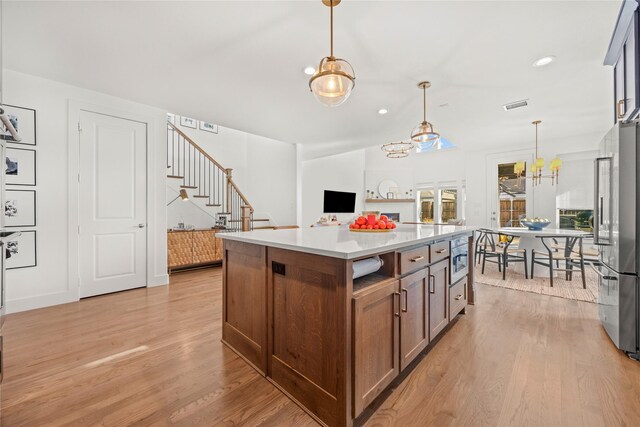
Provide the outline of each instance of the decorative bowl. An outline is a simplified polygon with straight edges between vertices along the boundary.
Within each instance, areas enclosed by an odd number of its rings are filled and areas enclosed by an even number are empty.
[[[542,218],[535,218],[531,219],[525,218],[519,222],[530,230],[538,230],[538,231],[543,229],[550,225],[550,221],[548,219]]]

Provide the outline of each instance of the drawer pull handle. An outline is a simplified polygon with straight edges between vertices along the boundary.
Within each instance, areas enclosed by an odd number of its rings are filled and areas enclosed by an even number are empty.
[[[418,257],[411,258],[410,261],[412,262],[416,262],[420,261],[424,259],[424,256],[416,256]]]
[[[463,295],[457,295],[455,298],[455,300],[459,300],[463,298]]]
[[[401,311],[406,313],[408,310],[408,291],[406,288],[402,288],[402,292],[404,293],[405,297],[404,308],[401,308]]]
[[[441,249],[436,251],[437,254],[441,254],[447,251],[446,249]]]
[[[625,99],[622,99],[618,101],[617,105],[618,109],[617,107],[618,118],[620,119],[624,118],[625,112]]]
[[[400,317],[400,312],[398,311],[396,311],[396,296],[398,296],[397,301],[397,307],[401,306],[400,305],[400,292],[396,292],[398,291],[394,292],[394,314],[396,317]]]

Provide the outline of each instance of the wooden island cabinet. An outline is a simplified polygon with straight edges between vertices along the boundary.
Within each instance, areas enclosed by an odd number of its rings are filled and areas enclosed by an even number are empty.
[[[364,410],[429,348],[430,343],[443,332],[454,317],[465,309],[474,289],[472,275],[457,270],[455,283],[451,285],[451,238],[467,238],[470,242],[467,263],[472,260],[473,230],[465,227],[445,226],[401,225],[396,231],[388,233],[354,233],[345,228],[334,227],[286,230],[265,230],[223,234],[223,341],[319,422],[329,426],[350,426],[360,421]],[[382,266],[377,272],[353,279],[354,263],[375,256],[382,260]]]

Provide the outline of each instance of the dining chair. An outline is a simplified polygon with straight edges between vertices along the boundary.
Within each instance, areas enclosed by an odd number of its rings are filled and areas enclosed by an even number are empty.
[[[553,280],[555,272],[565,272],[565,279],[571,281],[573,277],[573,272],[579,269],[582,280],[583,288],[586,289],[585,264],[583,248],[583,236],[549,235],[544,236],[536,236],[545,248],[545,250],[532,250],[531,277],[534,277],[534,268],[536,264],[545,266],[549,269],[550,285],[553,288]],[[559,262],[564,262],[564,268],[559,267]],[[564,246],[559,243],[564,241]],[[554,269],[554,262],[556,266]]]
[[[521,249],[512,245],[516,236],[511,235],[490,230],[486,230],[485,234],[486,236],[483,247],[482,274],[484,274],[486,261],[498,264],[498,270],[502,272],[502,279],[506,280],[506,272],[510,263],[515,263],[520,262],[524,263],[525,278],[529,279],[528,268],[527,254],[525,249]]]
[[[486,232],[491,230],[481,228],[481,229],[476,230],[475,235],[475,244],[474,253],[475,261],[474,259],[475,264],[480,264],[482,261],[483,245],[487,237]]]

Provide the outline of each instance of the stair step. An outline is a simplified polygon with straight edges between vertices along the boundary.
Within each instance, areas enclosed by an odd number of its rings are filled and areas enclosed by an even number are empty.
[[[266,222],[270,221],[269,219],[259,218],[261,219],[256,219],[250,220],[253,222]],[[243,220],[239,219],[233,219],[228,222],[240,222]]]
[[[197,186],[193,186],[181,185],[180,188],[189,189],[195,189],[199,188]]]
[[[211,207],[219,207],[222,205],[220,204],[206,204],[206,206]]]
[[[259,227],[253,227],[254,230],[263,229],[275,229],[275,227],[273,226],[261,226]]]
[[[191,197],[196,198],[209,198],[209,196],[207,195],[194,195]]]
[[[220,212],[221,215],[231,215],[231,213],[229,212]]]
[[[184,179],[184,176],[172,175],[167,175],[167,178],[183,179]]]

